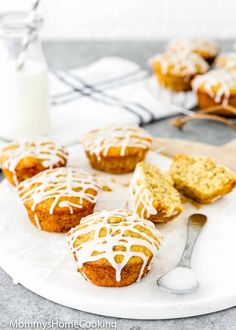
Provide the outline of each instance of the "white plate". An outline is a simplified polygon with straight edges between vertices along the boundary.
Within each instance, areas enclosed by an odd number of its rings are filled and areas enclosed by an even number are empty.
[[[93,313],[117,317],[143,319],[158,319],[175,318],[199,315],[224,309],[236,305],[236,261],[235,257],[236,245],[235,233],[236,229],[235,215],[236,211],[236,191],[212,205],[204,206],[198,211],[191,205],[185,205],[185,212],[171,223],[158,226],[164,237],[159,256],[149,274],[139,282],[128,287],[118,288],[107,288],[97,287],[87,281],[76,271],[74,262],[68,250],[64,234],[56,234],[44,232],[36,229],[30,222],[13,189],[4,181],[0,186],[0,265],[13,279],[16,283],[20,283],[31,291],[57,303],[77,309]],[[187,295],[174,295],[163,292],[156,286],[156,279],[167,270],[176,264],[181,254],[186,238],[186,216],[195,211],[204,213],[208,216],[208,220],[198,241],[193,256],[192,265],[200,281],[200,287],[197,292]],[[113,176],[106,174],[99,173],[109,186],[113,188],[113,192],[104,192],[97,206],[98,211],[104,208],[109,209],[126,206],[128,188],[122,185],[130,180],[130,175]],[[80,147],[71,148],[71,165],[89,170],[87,162]],[[148,156],[148,161],[158,164],[163,170],[167,170],[169,165],[168,159],[151,152]],[[110,177],[118,179],[116,183],[112,182]]]

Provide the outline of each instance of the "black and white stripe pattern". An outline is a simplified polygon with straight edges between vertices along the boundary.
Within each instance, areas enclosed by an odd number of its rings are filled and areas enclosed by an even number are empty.
[[[81,104],[85,102],[87,107],[89,107],[91,117],[93,105],[95,109],[104,108],[100,105],[107,105],[106,110],[110,107],[111,119],[114,113],[117,120],[123,121],[124,116],[129,121],[133,121],[141,126],[147,124],[155,122],[172,117],[179,113],[186,114],[186,112],[191,115],[196,102],[192,93],[171,93],[156,86],[156,80],[150,78],[150,73],[146,70],[141,69],[138,65],[123,59],[115,58],[105,58],[93,63],[87,67],[70,71],[52,71],[55,84],[54,94],[52,96],[52,105],[58,106],[65,105],[64,110],[67,106],[74,111],[80,105],[75,103],[82,97]],[[155,88],[147,86],[147,82],[154,82]],[[78,117],[74,114],[76,118],[83,117],[78,114]],[[95,117],[101,115],[97,113]],[[104,75],[104,79],[100,78]]]
[[[81,97],[88,97],[97,102],[103,103],[104,104],[118,107],[133,114],[133,115],[137,117],[139,124],[142,125],[153,122],[155,119],[152,111],[146,107],[139,103],[133,102],[125,101],[110,94],[107,91],[118,87],[137,82],[144,79],[148,77],[149,75],[148,71],[143,70],[139,69],[129,73],[118,76],[116,78],[112,79],[105,80],[98,83],[92,84],[88,83],[76,74],[70,72],[60,71],[53,72],[56,77],[62,82],[66,85],[68,90],[66,92],[57,94],[52,96],[52,104],[55,105],[67,103],[75,100]]]

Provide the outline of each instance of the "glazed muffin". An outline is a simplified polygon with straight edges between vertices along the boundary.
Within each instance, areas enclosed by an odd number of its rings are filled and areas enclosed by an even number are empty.
[[[156,255],[160,245],[161,235],[152,222],[139,218],[130,211],[122,210],[108,211],[104,211],[90,215],[82,219],[80,224],[68,233],[68,242],[77,264],[77,269],[82,275],[87,280],[98,286],[113,287],[121,287],[126,286],[138,281],[147,274],[151,267],[153,260]]]
[[[213,62],[219,52],[219,48],[217,44],[214,41],[206,39],[198,38],[181,38],[173,40],[168,44],[167,49],[170,51],[174,52],[178,52],[183,51],[196,53],[202,57],[210,64]]]
[[[234,70],[236,70],[236,52],[229,52],[227,53],[220,54],[216,59],[215,62],[215,67],[219,69]]]
[[[176,92],[180,92],[187,91],[191,90],[191,81],[196,75],[205,73],[208,69],[208,65],[202,57],[197,54],[185,52],[180,52],[176,53],[172,52],[167,52],[153,58],[150,62],[153,70],[157,77],[159,85],[172,91]]]
[[[195,78],[192,83],[193,89],[195,91],[200,109],[203,109],[218,105],[222,105],[224,106],[229,105],[236,106],[236,71],[229,71],[221,69],[216,69]],[[223,111],[222,114],[226,114]]]
[[[183,154],[179,154],[174,157],[170,170],[170,174],[174,182],[174,185],[181,193],[199,203],[206,204],[211,203],[232,191],[236,185],[236,174],[227,168],[216,164],[213,160],[205,157],[192,157]]]
[[[143,162],[138,164],[137,164],[131,183],[130,189],[131,199],[131,206],[135,213],[141,217],[150,220],[154,222],[167,222],[175,218],[181,213],[183,209],[179,194],[177,190],[173,186],[173,184],[168,177],[163,175],[157,166],[150,164],[146,164]]]
[[[0,150],[0,162],[3,173],[10,183],[15,186],[21,182],[47,169],[49,169],[66,166],[68,156],[67,152],[63,146],[59,145],[54,141],[43,139],[35,140],[23,141],[11,143],[7,145]]]
[[[152,143],[152,138],[147,132],[140,128],[135,126],[108,126],[103,128],[90,131],[82,137],[81,141],[91,165],[95,169],[106,172],[116,174],[120,174],[132,172],[135,168],[136,164],[144,159]]]
[[[22,182],[18,187],[18,194],[25,208],[32,223],[39,229],[52,232],[66,232],[73,227],[79,224],[82,218],[92,213],[100,193],[101,187],[97,180],[91,175],[85,172],[69,168],[57,168],[59,169],[46,170],[29,179]]]

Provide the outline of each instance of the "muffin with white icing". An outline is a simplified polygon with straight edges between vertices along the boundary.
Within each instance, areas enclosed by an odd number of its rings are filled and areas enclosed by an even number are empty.
[[[176,92],[180,92],[187,91],[191,90],[191,81],[196,75],[206,73],[209,67],[206,61],[200,56],[198,54],[186,52],[168,52],[155,56],[150,62],[153,70],[156,75],[159,85],[172,91]]]
[[[217,55],[219,51],[219,48],[216,42],[213,41],[208,39],[198,38],[179,38],[174,40],[173,40],[168,44],[167,49],[170,51],[175,52],[179,52],[184,51],[196,53],[202,57],[210,64],[213,62]]]
[[[223,53],[218,56],[217,57],[215,61],[215,66],[217,69],[221,69],[232,70],[236,70],[236,52],[229,52],[227,53]]]
[[[162,174],[158,167],[152,164],[146,164],[144,162],[137,164],[131,183],[130,188],[131,199],[130,203],[132,210],[141,217],[156,222],[167,222],[177,217],[182,212],[183,208],[179,193],[173,186],[173,184],[168,177]]]
[[[65,232],[79,224],[82,218],[92,213],[99,196],[101,189],[100,183],[91,175],[86,172],[64,167],[50,170],[46,170],[27,180],[18,185],[18,194],[23,204],[27,211],[30,221],[39,229],[52,232]]]
[[[66,149],[62,146],[53,141],[45,139],[38,140],[33,140],[14,142],[7,145],[3,147],[0,151],[0,162],[3,173],[10,183],[15,186],[21,182],[47,169],[49,169],[66,166],[67,162],[68,156]]]
[[[224,106],[229,105],[236,106],[236,71],[231,71],[220,69],[216,69],[211,71],[203,75],[198,76],[193,80],[192,85],[197,97],[199,107],[202,109],[208,108],[213,106],[222,105]]]
[[[115,287],[119,287],[126,286],[138,281],[147,274],[151,267],[154,258],[157,254],[160,245],[161,235],[152,222],[140,218],[131,212],[124,210],[120,210],[108,211],[104,211],[93,214],[82,219],[80,225],[72,229],[68,234],[68,241],[70,249],[73,254],[77,265],[77,269],[83,276],[87,280],[98,286]]]
[[[135,168],[136,164],[144,159],[152,143],[152,137],[144,130],[135,126],[116,126],[112,125],[91,131],[84,135],[81,140],[83,146],[90,163],[93,168],[99,170],[110,173],[119,174],[132,172]]]

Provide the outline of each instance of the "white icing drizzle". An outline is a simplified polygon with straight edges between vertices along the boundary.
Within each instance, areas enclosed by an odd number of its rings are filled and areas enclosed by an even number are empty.
[[[193,79],[192,85],[195,92],[199,91],[199,88],[203,88],[211,98],[213,98],[216,103],[221,103],[226,106],[228,103],[231,92],[232,89],[236,90],[236,72],[232,71],[229,71],[221,69],[217,69],[208,72],[208,73],[197,77]]]
[[[16,173],[16,168],[21,160],[27,157],[31,157],[36,159],[40,161],[45,169],[52,168],[59,163],[66,164],[67,157],[67,153],[63,147],[55,142],[45,139],[41,139],[37,140],[21,140],[21,141],[9,144],[0,150],[0,159],[4,159],[3,160],[1,165],[2,169],[7,169],[13,173],[13,178],[15,185],[19,184]]]
[[[152,259],[148,267],[150,270],[153,259],[157,254],[160,245],[161,235],[152,222],[138,217],[131,212],[126,210],[121,210],[105,211],[95,213],[82,219],[80,225],[72,229],[68,234],[68,243],[77,263],[77,266],[80,270],[85,262],[95,262],[104,258],[109,262],[116,272],[116,280],[118,283],[121,279],[121,274],[122,270],[132,257],[140,257],[143,261],[142,266],[137,281],[139,281],[144,273],[144,271],[149,259],[143,252],[132,251],[132,246],[140,246],[149,250],[152,255]],[[84,235],[88,235],[90,232],[93,236],[92,239],[84,242],[77,246],[76,240]],[[115,257],[119,255],[123,257],[123,260],[119,263],[116,262]],[[122,251],[115,251],[114,247],[122,246]],[[100,237],[101,230],[105,230],[106,234],[105,236]],[[151,234],[140,230],[140,227],[150,232]],[[132,233],[139,235],[140,237],[131,237]],[[95,256],[94,252],[99,252]],[[116,221],[112,220],[114,217]]]
[[[73,208],[82,208],[83,201],[86,200],[94,204],[97,200],[102,187],[93,176],[83,171],[80,171],[70,168],[61,167],[56,169],[46,170],[29,179],[22,182],[18,187],[18,193],[24,205],[28,201],[32,201],[31,211],[35,211],[38,204],[52,198],[53,200],[49,210],[49,214],[52,215],[56,206],[58,206],[62,208],[67,207],[72,215],[73,213]],[[79,202],[73,203],[67,199],[73,197],[76,197]],[[36,226],[40,227],[39,222],[36,218]],[[93,194],[87,190],[92,190],[97,193]]]
[[[184,51],[182,52],[167,52],[156,56],[150,60],[151,65],[155,67],[156,62],[160,65],[162,74],[164,75],[168,73],[174,75],[184,76],[187,75],[194,75],[200,73],[204,73],[208,70],[209,66],[203,58],[197,54]]]
[[[236,70],[236,52],[229,52],[227,53],[223,53],[218,56],[215,63],[215,67],[219,69],[234,70]]]
[[[192,39],[186,38],[177,38],[179,39],[171,40],[167,47],[169,51],[177,52],[181,51],[194,52],[199,52],[205,53],[210,55],[208,56],[215,56],[218,52],[218,47],[216,43],[214,41],[206,39],[196,38]]]
[[[34,217],[36,226],[38,229],[42,229],[41,228],[40,222],[36,213],[35,212]]]
[[[152,195],[145,185],[144,184],[144,178],[143,180],[144,174],[142,168],[139,164],[137,164],[131,181],[130,188],[130,194],[131,198],[130,199],[132,209],[136,214],[140,205],[142,206],[141,209],[141,213],[138,215],[144,218],[148,218],[152,215],[156,215],[157,211],[153,205],[154,200],[153,199]]]
[[[112,125],[99,129],[90,131],[82,137],[81,141],[86,151],[96,156],[96,158],[100,160],[102,156],[106,156],[109,152],[110,148],[116,147],[120,149],[120,156],[125,156],[126,152],[126,148],[130,147],[134,147],[144,149],[149,149],[151,145],[152,141],[151,137],[147,132],[140,128],[135,126],[118,126]]]
[[[130,202],[132,211],[134,212],[143,218],[148,219],[153,215],[157,215],[158,211],[154,206],[154,200],[152,194],[145,184],[145,174],[141,164],[137,164],[131,181],[130,188]],[[166,217],[171,217],[178,213],[176,209],[176,204],[179,201],[176,201],[169,205],[171,206],[166,214]],[[169,187],[173,189],[175,188]]]

